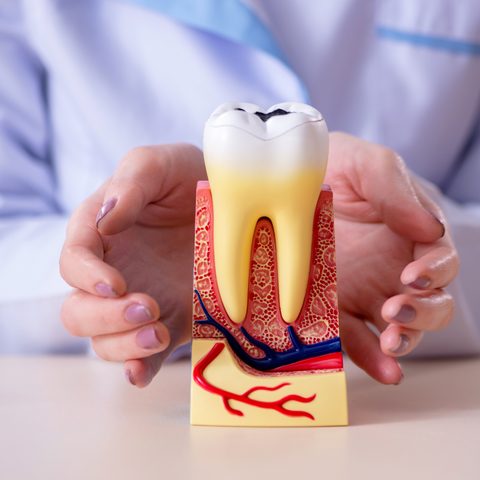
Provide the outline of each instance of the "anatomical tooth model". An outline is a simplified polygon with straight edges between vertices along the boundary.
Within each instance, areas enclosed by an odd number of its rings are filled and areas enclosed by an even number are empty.
[[[297,103],[285,103],[273,106],[266,112],[256,105],[245,103],[228,103],[219,107],[207,121],[204,138],[204,152],[209,182],[199,182],[197,189],[195,247],[192,370],[191,423],[197,425],[264,426],[347,425],[346,384],[339,336],[332,192],[328,186],[322,186],[328,159],[328,130],[322,115],[312,107]]]

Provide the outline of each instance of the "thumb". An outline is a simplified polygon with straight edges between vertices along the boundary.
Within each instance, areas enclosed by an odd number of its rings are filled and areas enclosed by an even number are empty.
[[[107,187],[104,198],[104,202],[96,218],[96,224],[100,233],[107,235],[117,234],[129,228],[136,223],[140,215],[148,204],[162,201],[162,216],[179,219],[181,213],[172,211],[175,207],[181,208],[183,200],[194,200],[197,181],[206,177],[203,161],[203,154],[198,148],[187,144],[173,144],[136,148],[127,153],[117,167],[111,181]],[[186,209],[193,217],[194,213],[193,209]],[[165,205],[167,197],[172,205]]]

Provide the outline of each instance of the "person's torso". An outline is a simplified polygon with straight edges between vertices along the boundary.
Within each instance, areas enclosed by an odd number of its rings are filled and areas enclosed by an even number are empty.
[[[139,1],[101,0],[88,2],[39,0],[24,0],[24,9],[29,40],[48,71],[48,95],[52,129],[52,151],[59,187],[59,203],[69,212],[110,175],[123,155],[134,146],[182,141],[201,145],[205,120],[219,104],[229,101],[248,101],[266,108],[283,101],[305,101],[300,83],[287,67],[271,55],[249,45],[227,39],[206,29],[189,27],[179,18],[138,5]],[[480,99],[480,7],[475,0],[338,0],[250,0],[246,1],[269,27],[293,67],[308,89],[312,105],[323,113],[331,130],[342,130],[395,149],[415,172],[441,186],[446,185],[478,119]]]

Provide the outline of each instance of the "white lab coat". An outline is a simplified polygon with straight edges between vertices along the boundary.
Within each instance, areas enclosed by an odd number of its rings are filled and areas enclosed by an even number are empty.
[[[480,4],[475,0],[324,0],[320,3],[306,0],[195,0],[100,0],[84,2],[73,0],[4,0],[0,4],[0,353],[83,352],[88,344],[65,333],[59,319],[60,306],[69,289],[58,274],[58,260],[69,216],[73,209],[109,177],[124,154],[134,146],[184,141],[201,147],[204,121],[218,105],[227,101],[247,101],[266,107],[284,101],[306,101],[305,86],[312,104],[323,113],[331,130],[342,130],[398,150],[413,172],[442,189],[433,193],[447,211],[463,263],[460,277],[451,288],[457,303],[456,319],[445,331],[427,335],[418,352],[433,355],[480,353],[480,297],[476,292],[480,279]]]

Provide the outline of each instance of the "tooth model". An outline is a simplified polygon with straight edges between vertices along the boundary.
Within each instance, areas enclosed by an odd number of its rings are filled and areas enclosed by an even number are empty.
[[[228,103],[219,107],[207,122],[204,138],[204,153],[209,181],[198,183],[195,240],[192,370],[191,423],[199,425],[264,426],[347,425],[346,385],[339,337],[332,193],[328,186],[322,186],[328,158],[328,131],[322,115],[312,107],[297,103],[285,103],[273,106],[266,112],[256,105],[245,103]]]

